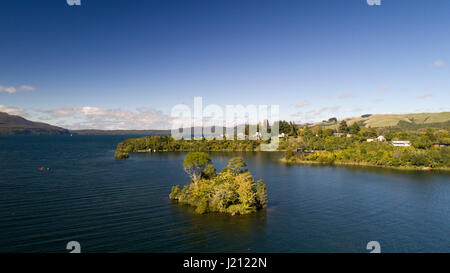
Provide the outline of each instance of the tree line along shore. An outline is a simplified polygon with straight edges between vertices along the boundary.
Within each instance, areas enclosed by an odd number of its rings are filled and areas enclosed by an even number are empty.
[[[115,156],[118,159],[128,158],[129,153],[144,152],[185,152],[196,151],[201,152],[224,151],[260,151],[260,144],[268,142],[261,140],[239,140],[235,139],[231,140],[224,140],[208,139],[204,138],[200,140],[184,140],[186,139],[176,140],[170,136],[147,136],[145,137],[128,139],[118,144],[116,151]]]
[[[282,161],[291,164],[301,164],[354,165],[375,166],[406,169],[437,169],[450,170],[450,131],[446,128],[426,128],[415,130],[407,130],[396,128],[368,128],[357,123],[348,126],[344,120],[337,124],[334,129],[324,129],[319,126],[307,126],[299,127],[292,123],[280,121],[279,126],[280,139],[278,150],[286,153]],[[184,152],[197,151],[201,152],[224,151],[260,151],[261,144],[269,143],[271,140],[250,140],[247,133],[245,140],[236,138],[223,140],[202,138],[198,140],[176,140],[169,136],[156,136],[128,139],[118,144],[115,155],[117,159],[128,158],[129,153],[138,152],[180,151]],[[396,145],[397,142],[404,146]]]

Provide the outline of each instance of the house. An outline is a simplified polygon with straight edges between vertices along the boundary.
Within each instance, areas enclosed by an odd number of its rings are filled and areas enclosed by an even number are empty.
[[[262,134],[260,132],[256,132],[253,136],[253,139],[260,140],[262,139]]]
[[[347,134],[346,137],[348,138],[352,137],[352,134]]]
[[[432,147],[433,146],[435,148],[446,147],[450,146],[450,144],[446,143],[433,143]]]
[[[298,155],[308,154],[317,152],[319,150],[307,150],[303,148],[297,148],[296,153]]]
[[[410,147],[411,145],[410,146],[410,141],[392,141],[393,146],[400,147]]]
[[[333,136],[338,137],[344,136],[343,135],[343,133],[334,133]]]
[[[282,138],[286,136],[284,135],[286,134],[282,133],[278,135],[278,138]]]
[[[386,140],[387,139],[383,136],[379,136],[378,135],[377,140],[381,142],[385,142]]]
[[[374,142],[374,139],[367,139],[367,142]]]

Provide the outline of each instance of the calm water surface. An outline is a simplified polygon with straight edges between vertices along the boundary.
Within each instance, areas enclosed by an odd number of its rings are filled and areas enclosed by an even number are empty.
[[[189,180],[182,169],[183,153],[134,154],[127,160],[116,160],[112,157],[117,143],[131,136],[2,136],[0,140],[0,252],[68,252],[65,248],[68,241],[75,240],[81,242],[82,252],[368,252],[365,248],[368,241],[379,240],[383,252],[450,252],[450,177],[448,173],[407,172],[373,168],[352,168],[297,166],[287,166],[279,162],[280,153],[213,153],[213,161],[217,169],[222,168],[230,157],[239,154],[245,158],[251,171],[256,179],[262,178],[267,185],[270,205],[266,210],[249,216],[233,216],[214,214],[196,216],[191,208],[173,203],[167,198],[173,184],[185,184]],[[51,168],[48,172],[38,171],[40,167]]]

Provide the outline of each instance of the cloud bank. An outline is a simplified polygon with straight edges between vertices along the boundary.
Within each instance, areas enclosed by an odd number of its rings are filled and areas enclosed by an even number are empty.
[[[23,92],[28,92],[36,90],[35,87],[28,85],[22,85],[18,87],[10,86],[9,87],[0,85],[0,93],[3,92],[9,93],[12,94],[18,92],[25,91]]]
[[[9,114],[11,115],[28,116],[28,115],[23,109],[15,107],[7,106],[4,105],[0,105],[0,112],[4,112]]]
[[[107,109],[96,107],[87,106],[79,108],[61,108],[49,110],[38,110],[42,115],[41,120],[54,120],[57,125],[71,129],[92,129],[115,130],[121,129],[124,130],[130,130],[135,129],[139,130],[158,129],[169,129],[173,118],[159,111],[157,111],[151,108],[139,108],[133,111],[118,109]]]

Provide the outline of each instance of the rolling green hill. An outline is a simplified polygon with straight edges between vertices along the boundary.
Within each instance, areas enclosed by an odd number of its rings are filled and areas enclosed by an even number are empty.
[[[443,112],[439,113],[425,113],[403,114],[376,114],[368,116],[364,115],[366,117],[360,117],[346,118],[347,124],[350,125],[357,121],[360,125],[373,128],[388,127],[393,127],[395,128],[413,130],[427,127],[440,128],[450,128],[450,112]],[[316,124],[324,128],[335,128],[337,123],[335,122],[321,122]]]

